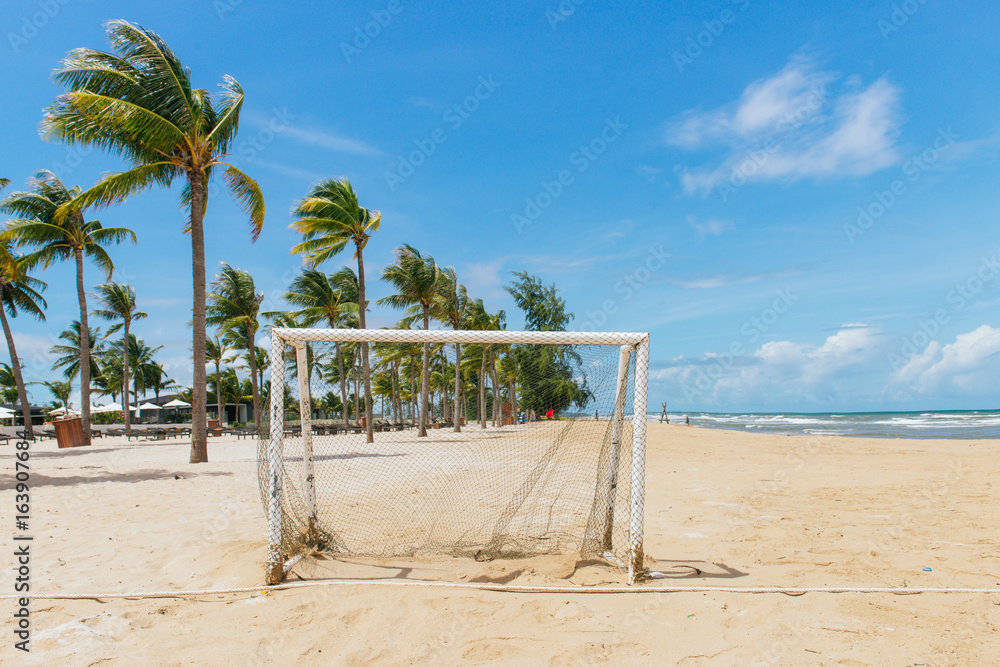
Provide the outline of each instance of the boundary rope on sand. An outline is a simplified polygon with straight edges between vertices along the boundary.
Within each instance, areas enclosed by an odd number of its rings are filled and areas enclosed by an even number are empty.
[[[323,586],[394,586],[428,588],[470,589],[500,592],[523,593],[619,594],[624,593],[683,593],[687,592],[706,593],[781,594],[796,596],[808,593],[848,593],[908,595],[930,593],[1000,594],[1000,586],[995,588],[901,587],[789,587],[767,586],[750,587],[698,586],[532,586],[483,583],[382,580],[320,580],[316,581],[293,582],[267,586],[213,589],[141,592],[75,593],[45,593],[21,595],[1,594],[0,599],[16,599],[23,596],[34,600],[47,599],[81,599],[180,598],[241,593],[265,593],[271,591]]]

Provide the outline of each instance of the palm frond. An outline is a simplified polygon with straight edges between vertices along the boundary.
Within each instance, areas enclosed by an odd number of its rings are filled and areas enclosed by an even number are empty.
[[[235,167],[227,164],[224,173],[226,182],[241,208],[250,216],[251,236],[252,241],[256,241],[260,235],[264,221],[265,209],[264,199],[259,186],[257,182]]]
[[[140,192],[155,184],[165,187],[169,187],[173,179],[180,174],[180,169],[171,162],[160,161],[136,167],[128,171],[112,174],[104,177],[95,185],[81,194],[77,200],[79,209],[92,207],[100,209],[123,202]]]
[[[239,119],[244,99],[244,91],[238,82],[230,76],[226,75],[220,85],[222,91],[219,96],[220,100],[218,111],[219,117],[208,137],[208,141],[214,144],[221,153],[227,152],[238,131]]]

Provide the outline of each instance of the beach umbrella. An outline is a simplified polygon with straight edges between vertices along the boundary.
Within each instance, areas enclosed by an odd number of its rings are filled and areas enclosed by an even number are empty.
[[[66,409],[64,407],[60,407],[50,411],[47,413],[48,415],[59,416],[63,415],[66,413]]]
[[[186,402],[179,399],[175,399],[163,405],[162,407],[167,408],[172,408],[191,407],[191,404]]]
[[[92,412],[100,413],[121,412],[121,406],[113,403],[110,403],[103,406],[99,406],[93,409],[92,408]]]

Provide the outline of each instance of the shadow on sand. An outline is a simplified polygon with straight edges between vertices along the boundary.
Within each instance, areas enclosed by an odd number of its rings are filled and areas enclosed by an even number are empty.
[[[103,472],[90,476],[74,475],[63,477],[48,476],[37,473],[31,473],[31,488],[46,486],[56,487],[103,483],[107,482],[132,483],[155,480],[174,480],[179,481],[196,477],[209,477],[232,476],[231,472],[215,472],[209,471],[203,472],[160,470],[141,470],[125,473]]]

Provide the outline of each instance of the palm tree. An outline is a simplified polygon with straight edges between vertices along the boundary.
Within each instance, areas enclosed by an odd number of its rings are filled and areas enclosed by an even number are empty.
[[[206,361],[214,362],[216,374],[218,388],[218,379],[222,377],[221,370],[222,363],[226,360],[226,356],[230,351],[228,344],[222,337],[217,335],[212,339],[206,340]],[[219,423],[221,426],[225,407],[224,401],[225,399],[224,395],[217,388],[216,395],[216,402],[217,412],[219,416]]]
[[[3,362],[0,362],[0,401],[13,404],[19,399],[19,393],[16,380],[11,366]]]
[[[469,304],[466,320],[465,327],[472,330],[495,330],[503,328],[505,324],[505,312],[501,310],[492,315],[488,313],[481,299],[477,299]],[[481,428],[487,428],[486,405],[487,407],[486,379],[493,376],[494,371],[489,370],[492,366],[492,345],[485,345],[481,346],[481,364],[479,372],[479,389],[478,416]]]
[[[441,270],[439,281],[438,298],[435,302],[435,317],[455,330],[459,330],[463,327],[469,304],[469,299],[465,285],[458,282],[454,267],[446,267]],[[455,414],[454,419],[454,432],[461,432],[460,400],[461,392],[461,368],[462,353],[460,344],[455,342],[456,362],[455,360],[454,397]]]
[[[5,243],[0,251],[0,271],[5,275],[13,275],[17,270],[17,260],[10,251],[9,243]],[[10,179],[0,178],[0,190],[4,189],[10,183]]]
[[[63,369],[63,374],[65,378],[70,380],[75,379],[80,372],[81,327],[79,320],[75,320],[70,323],[70,328],[61,332],[58,337],[68,343],[53,345],[50,349],[51,354],[61,355],[54,360],[52,366],[53,370]],[[87,337],[91,344],[89,364],[90,376],[95,378],[102,374],[98,361],[102,359],[106,353],[104,341],[100,328],[96,327],[90,327]]]
[[[240,341],[240,346],[249,352],[255,350],[256,346],[255,340],[259,325],[258,317],[264,296],[263,292],[257,292],[251,274],[241,269],[236,269],[223,262],[221,271],[212,284],[212,289],[208,296],[206,323],[219,327],[234,338]],[[255,427],[259,434],[262,426],[256,360],[255,354],[249,354],[248,359],[250,366],[252,389],[252,405]]]
[[[69,381],[45,381],[41,383],[48,388],[57,401],[61,404],[64,410],[68,412],[69,408],[69,400],[72,390],[72,383]]]
[[[303,326],[314,326],[322,321],[335,329],[344,320],[345,314],[358,314],[358,305],[348,301],[350,293],[345,293],[344,284],[350,280],[342,271],[330,277],[315,269],[307,268],[299,276],[294,279],[284,297],[287,302],[301,308],[295,313]],[[339,371],[341,402],[346,405],[347,398],[343,359],[340,342],[335,342],[336,357]],[[346,411],[342,419],[347,424]],[[353,277],[354,273],[347,268],[347,272]],[[339,274],[341,285],[337,284]]]
[[[264,347],[259,345],[255,347],[255,361],[257,369],[259,393],[261,393],[261,401],[262,407],[265,403],[261,388],[264,382],[264,373],[269,367],[270,363],[268,350]],[[247,364],[249,369],[249,359],[247,359]]]
[[[123,385],[123,392],[133,392],[133,402],[137,403],[140,392],[144,395],[147,387],[147,378],[151,377],[155,371],[154,355],[161,350],[163,346],[151,347],[143,340],[136,337],[134,333],[129,335],[126,349],[125,340],[117,340],[109,346],[106,355],[117,362],[127,353],[129,367],[134,370],[131,374],[131,386]],[[119,363],[113,364],[120,371]]]
[[[96,286],[97,296],[103,308],[94,311],[94,315],[105,320],[123,320],[111,327],[108,331],[109,335],[123,329],[123,340],[128,342],[130,334],[130,326],[133,321],[147,317],[147,313],[137,310],[135,291],[132,287],[126,284],[114,283],[107,283]],[[122,364],[122,387],[129,387],[129,356],[125,345],[123,345]],[[128,391],[122,392],[125,430],[130,430],[130,408],[128,396]]]
[[[30,409],[20,363],[7,317],[16,318],[20,311],[40,321],[45,321],[45,316],[43,310],[47,305],[41,294],[48,286],[43,282],[26,274],[26,269],[10,250],[10,242],[0,240],[0,318],[11,359],[11,370],[15,383],[24,421],[25,428],[30,436],[32,432]]]
[[[192,241],[193,327],[192,463],[207,462],[205,338],[206,285],[203,223],[208,203],[208,185],[217,168],[223,170],[225,183],[250,219],[251,239],[255,242],[261,231],[265,215],[264,199],[257,182],[224,160],[237,135],[244,91],[236,80],[226,75],[216,96],[192,87],[189,71],[158,35],[142,27],[116,19],[106,25],[108,39],[116,54],[81,48],[70,52],[53,75],[56,82],[69,88],[48,109],[41,128],[44,137],[72,144],[96,145],[124,157],[132,167],[128,171],[107,176],[82,196],[80,204],[102,207],[118,203],[154,185],[169,186],[176,177],[186,181],[180,200],[190,213],[185,229]]]
[[[382,278],[397,290],[397,294],[388,296],[378,301],[379,305],[388,305],[395,308],[406,308],[419,309],[423,319],[424,331],[429,329],[431,310],[437,296],[440,272],[432,256],[423,257],[413,246],[405,244],[396,251],[397,261],[383,270]],[[420,408],[420,419],[417,436],[426,436],[428,416],[429,366],[430,344],[424,343],[421,371]]]
[[[360,329],[366,329],[365,313],[367,306],[365,294],[365,281],[363,251],[372,234],[379,229],[381,213],[360,207],[357,196],[347,179],[336,180],[328,179],[316,184],[307,196],[296,204],[292,214],[299,219],[292,223],[291,227],[304,236],[304,240],[292,248],[291,253],[303,255],[306,266],[314,267],[342,252],[349,243],[353,242],[358,266],[358,312]],[[362,341],[360,348],[365,396],[365,407],[367,442],[374,442],[371,396],[371,382],[367,343]]]
[[[147,374],[146,383],[147,388],[154,391],[154,394],[157,400],[163,391],[181,387],[175,381],[169,378],[166,371],[161,364],[157,362],[153,362],[149,367],[149,373]]]
[[[29,183],[33,191],[13,192],[0,205],[0,210],[20,217],[10,221],[3,235],[17,243],[19,247],[35,248],[23,260],[29,269],[41,264],[44,269],[57,261],[74,259],[76,264],[76,278],[82,336],[80,342],[81,417],[85,444],[90,443],[90,348],[87,305],[84,284],[84,256],[90,258],[104,274],[106,279],[110,279],[114,269],[112,260],[102,246],[112,243],[117,245],[126,240],[136,241],[135,233],[127,228],[104,228],[99,221],[85,221],[82,210],[85,205],[79,185],[69,190],[51,171],[39,171]]]

